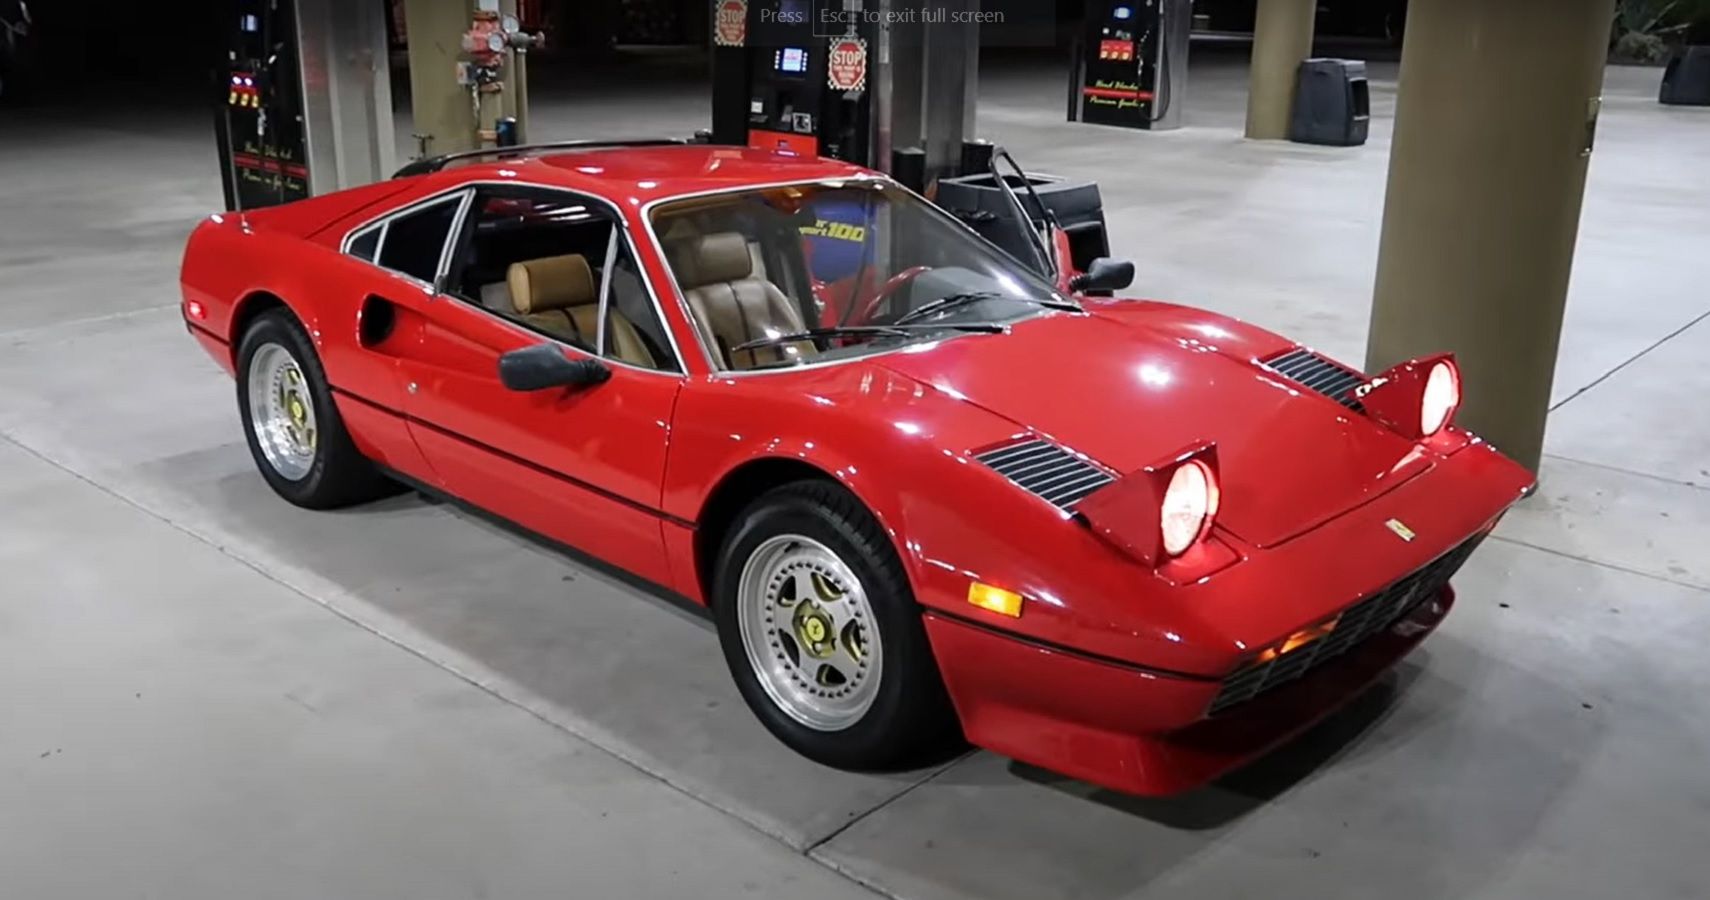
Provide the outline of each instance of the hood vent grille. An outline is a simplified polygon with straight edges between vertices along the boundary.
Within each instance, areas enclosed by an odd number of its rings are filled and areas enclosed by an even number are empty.
[[[1027,439],[976,454],[975,458],[1017,485],[1067,512],[1072,512],[1076,503],[1091,493],[1115,480],[1111,475],[1084,459],[1051,442],[1038,439]]]
[[[1309,389],[1322,394],[1353,410],[1361,410],[1361,405],[1351,392],[1366,380],[1363,375],[1305,348],[1298,348],[1260,364],[1264,367]]]

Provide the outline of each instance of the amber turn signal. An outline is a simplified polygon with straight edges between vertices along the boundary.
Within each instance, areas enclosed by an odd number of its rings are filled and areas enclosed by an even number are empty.
[[[1296,632],[1283,641],[1261,652],[1258,659],[1260,663],[1268,662],[1294,651],[1330,634],[1334,629],[1338,620],[1334,619]]]
[[[1023,597],[1017,593],[979,582],[974,582],[969,586],[968,601],[973,605],[989,611],[1012,617],[1021,617]]]

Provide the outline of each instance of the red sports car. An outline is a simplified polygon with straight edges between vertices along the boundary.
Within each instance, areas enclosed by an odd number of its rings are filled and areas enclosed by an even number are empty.
[[[1241,764],[1346,703],[1438,626],[1454,600],[1449,580],[1533,476],[1451,422],[1460,395],[1457,367],[1441,356],[1369,377],[1286,339],[1220,315],[1170,304],[1089,296],[1127,283],[1133,268],[1101,261],[1082,274],[1057,263],[1068,243],[1048,228],[1025,263],[886,176],[841,162],[698,144],[633,143],[464,155],[414,165],[396,179],[262,211],[213,215],[193,231],[182,267],[183,311],[190,333],[236,378],[240,418],[261,474],[286,501],[317,509],[357,503],[404,484],[461,499],[711,607],[729,668],[752,711],[783,742],[819,762],[847,768],[904,767],[966,740],[1012,757],[1131,793],[1180,792]]]

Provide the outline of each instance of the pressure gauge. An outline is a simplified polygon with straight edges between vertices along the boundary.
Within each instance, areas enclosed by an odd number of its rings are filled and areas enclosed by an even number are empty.
[[[510,34],[516,33],[521,30],[519,21],[517,17],[512,15],[504,15],[501,20],[502,29],[505,33]]]
[[[506,47],[506,39],[504,34],[500,32],[491,32],[487,37],[487,46],[490,51],[496,53],[503,52]]]

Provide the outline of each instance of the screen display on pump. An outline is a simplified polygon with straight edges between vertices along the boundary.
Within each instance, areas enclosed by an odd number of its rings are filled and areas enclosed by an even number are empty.
[[[807,51],[803,48],[793,47],[786,47],[778,50],[775,66],[778,72],[785,74],[796,75],[806,74],[808,67]]]

